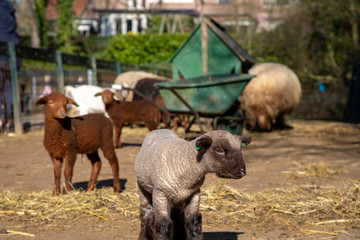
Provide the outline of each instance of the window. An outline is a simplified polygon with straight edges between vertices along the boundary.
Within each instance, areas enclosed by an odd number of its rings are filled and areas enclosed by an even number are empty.
[[[219,0],[219,2],[220,4],[233,3],[233,0]]]
[[[262,4],[268,6],[272,6],[270,5],[276,6],[276,5],[278,6],[287,5],[289,4],[289,0],[262,0]]]

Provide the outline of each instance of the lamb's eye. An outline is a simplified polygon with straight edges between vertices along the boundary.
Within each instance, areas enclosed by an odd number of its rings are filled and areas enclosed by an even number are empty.
[[[214,149],[216,154],[223,156],[225,155],[225,152],[223,148],[218,147]]]
[[[49,105],[53,105],[55,103],[53,101],[49,101],[48,103]]]

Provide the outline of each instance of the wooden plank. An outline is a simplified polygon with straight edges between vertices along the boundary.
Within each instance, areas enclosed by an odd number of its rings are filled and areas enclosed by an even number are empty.
[[[76,55],[62,53],[62,60],[64,65],[71,65],[80,66],[88,68],[91,68],[91,62],[90,58]]]
[[[91,66],[93,74],[93,78],[92,81],[93,79],[92,85],[98,85],[97,76],[97,63],[96,58],[91,58]]]
[[[96,59],[96,65],[98,69],[102,69],[111,70],[115,72],[116,72],[117,68],[116,62],[115,61],[111,61]]]
[[[58,91],[62,93],[63,93],[65,83],[64,82],[64,75],[63,66],[62,53],[60,51],[56,51],[56,55],[57,71],[57,75]]]
[[[18,79],[17,72],[17,63],[15,49],[15,44],[13,43],[8,43],[8,52],[10,57],[9,62],[10,72],[11,82],[12,104],[13,102],[13,113],[14,121],[15,133],[20,134],[24,133],[23,132],[23,127],[20,114],[21,110],[20,105],[20,95]]]
[[[15,49],[17,58],[26,59],[36,60],[40,61],[49,62],[55,63],[56,61],[55,56],[55,52],[53,51],[46,50],[33,48],[24,46],[16,45]]]
[[[202,65],[202,74],[204,75],[208,75],[208,33],[207,24],[203,21],[202,20],[201,27],[201,47]]]

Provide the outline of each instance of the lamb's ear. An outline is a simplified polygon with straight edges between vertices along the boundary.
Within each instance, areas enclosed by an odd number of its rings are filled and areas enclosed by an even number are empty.
[[[97,93],[93,96],[97,97],[102,95],[102,92],[98,92],[100,93]]]
[[[40,98],[35,102],[36,107],[37,106],[38,106],[42,104],[46,104],[48,100],[47,96],[45,96]]]
[[[242,143],[246,145],[250,144],[251,140],[251,137],[247,136],[239,136],[240,140],[241,138]]]
[[[117,101],[123,100],[123,99],[119,97],[119,96],[116,92],[112,92],[113,96],[112,97]]]
[[[67,98],[67,101],[69,102],[66,102],[74,105],[77,107],[79,106],[73,99],[69,98]]]
[[[197,157],[197,161],[200,162],[203,156],[210,147],[212,143],[212,139],[208,135],[204,135],[197,139],[195,144],[196,148],[198,151]]]

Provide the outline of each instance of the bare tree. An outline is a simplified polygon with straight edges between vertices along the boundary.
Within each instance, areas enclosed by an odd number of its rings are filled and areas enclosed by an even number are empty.
[[[40,40],[38,27],[37,23],[37,19],[35,9],[35,5],[34,0],[27,0],[27,3],[30,15],[31,21],[31,46],[35,48],[39,48],[40,46]]]

